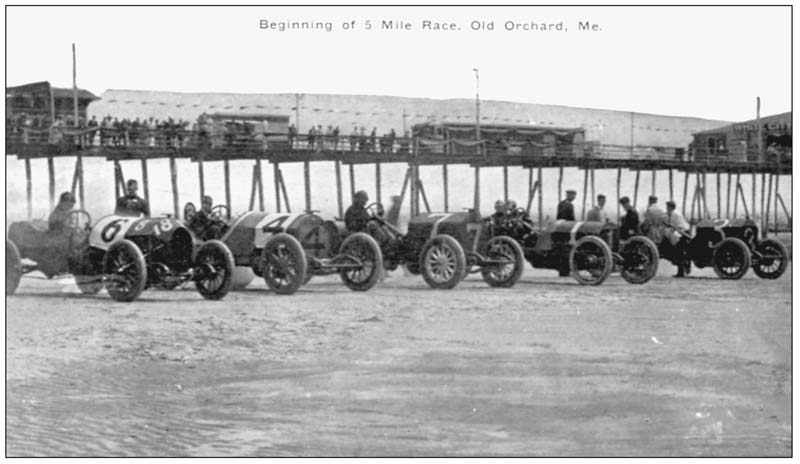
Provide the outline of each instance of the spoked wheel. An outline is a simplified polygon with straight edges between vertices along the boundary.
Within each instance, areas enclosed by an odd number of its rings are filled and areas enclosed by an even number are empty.
[[[424,279],[430,287],[440,289],[449,289],[454,287],[464,278],[466,270],[466,258],[462,247],[455,239],[447,235],[437,235],[428,241],[422,249],[420,267]]]
[[[227,205],[221,204],[212,207],[210,213],[211,218],[223,219],[230,219],[230,210]]]
[[[231,290],[235,265],[233,255],[225,244],[217,240],[211,240],[203,243],[197,253],[195,267],[198,276],[195,281],[195,285],[199,293],[205,298],[211,300],[220,300]]]
[[[107,278],[106,288],[110,296],[116,301],[130,302],[137,298],[145,288],[147,280],[147,271],[144,256],[138,247],[130,240],[124,239],[113,244],[107,251],[103,261],[103,270]]]
[[[91,218],[90,214],[86,210],[81,209],[70,211],[67,217],[67,223],[69,227],[77,229],[88,229],[91,225]]]
[[[291,294],[298,290],[305,280],[307,269],[306,255],[299,241],[289,234],[279,233],[272,238],[266,243],[262,255],[264,263],[262,273],[266,283],[270,289],[279,294]]]
[[[16,245],[12,242],[6,239],[6,295],[13,295],[18,286],[22,275],[21,256]]]
[[[184,207],[183,212],[183,218],[186,222],[190,221],[197,211],[196,206],[195,204],[191,202],[187,202]]]
[[[96,275],[74,275],[75,281],[81,293],[88,295],[95,295],[105,286],[102,280],[102,276]]]
[[[594,236],[585,236],[576,242],[570,253],[569,257],[570,273],[581,285],[598,285],[605,281],[612,271],[613,265],[613,257],[610,248],[601,238]]]
[[[753,265],[754,272],[761,278],[768,279],[777,279],[784,273],[788,265],[788,251],[785,245],[779,241],[772,239],[766,239],[758,243],[755,249],[759,255]]]
[[[506,236],[499,236],[491,239],[487,245],[486,256],[489,260],[498,261],[504,261],[504,264],[491,265],[485,266],[481,269],[482,276],[485,282],[494,287],[500,287],[507,288],[512,286],[518,281],[522,274],[524,267],[524,253],[520,245],[514,240]]]
[[[382,204],[378,202],[374,202],[364,207],[366,211],[370,217],[383,217],[385,212],[384,208]]]
[[[715,273],[722,279],[738,280],[744,276],[751,265],[751,258],[750,251],[746,244],[741,240],[737,238],[730,237],[722,240],[714,250],[712,258],[712,263]]]
[[[365,291],[370,289],[377,283],[380,278],[383,266],[382,254],[378,243],[370,236],[364,233],[354,233],[346,238],[340,247],[339,254],[349,256],[357,260],[361,266],[354,268],[344,268],[340,270],[340,276],[345,285],[352,290],[357,291]]]
[[[641,236],[634,236],[623,244],[621,252],[622,260],[620,272],[623,278],[628,282],[634,284],[642,284],[647,282],[653,278],[657,271],[660,257],[657,247],[649,238]]]

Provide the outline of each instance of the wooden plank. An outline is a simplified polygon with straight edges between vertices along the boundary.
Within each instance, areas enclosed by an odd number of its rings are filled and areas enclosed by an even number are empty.
[[[769,231],[769,225],[770,219],[769,221],[770,212],[772,197],[771,197],[773,190],[773,174],[768,174],[769,180],[768,178],[769,186],[767,190],[766,207],[766,211],[764,216],[765,218],[764,237],[767,238]]]
[[[417,180],[418,188],[425,206],[426,210],[427,213],[431,213],[431,209],[424,188],[423,184],[421,180]]]
[[[257,190],[257,169],[254,163],[252,170],[251,182],[250,197],[249,206],[248,211],[254,211],[255,204],[256,200]],[[281,212],[280,195],[279,185],[276,179],[274,183],[276,190],[276,194],[277,212]],[[277,173],[274,178],[277,179]],[[277,167],[277,164],[272,165]]]
[[[83,170],[82,156],[79,151],[76,158],[76,170],[78,181],[78,191],[79,193],[78,198],[79,204],[81,209],[85,209],[84,181]],[[77,118],[76,123],[77,125]]]
[[[775,173],[775,193],[774,215],[775,235],[777,235],[779,227],[778,226],[778,204],[779,182],[780,174]]]
[[[590,185],[591,195],[590,199],[589,204],[592,205],[596,198],[595,181],[595,168],[590,168]]]
[[[473,207],[475,212],[479,212],[480,210],[480,167],[475,166],[474,169],[474,178],[475,176],[474,185],[474,200]]]
[[[558,169],[559,172],[558,177],[558,201],[561,201],[563,197],[562,196],[563,171],[563,166],[559,166]]]
[[[766,193],[765,189],[766,185],[766,174],[762,172],[761,177],[761,187],[760,210],[761,215],[760,218],[761,230],[763,238],[766,238],[765,226],[766,227],[764,219],[765,215],[765,197]]]
[[[351,198],[351,202],[353,197],[354,199],[356,189],[355,184],[355,179],[354,168],[353,164],[350,164],[349,166],[350,188]]]
[[[403,203],[408,185],[409,185],[412,173],[412,168],[409,166],[407,169],[401,189],[400,195],[400,199],[399,201],[402,206],[402,202]]]
[[[757,212],[756,209],[756,185],[757,177],[755,171],[753,171],[752,174],[751,196],[752,215],[752,219],[755,219],[755,216]]]
[[[655,168],[652,169],[651,188],[651,195],[656,196],[656,192],[657,172]]]

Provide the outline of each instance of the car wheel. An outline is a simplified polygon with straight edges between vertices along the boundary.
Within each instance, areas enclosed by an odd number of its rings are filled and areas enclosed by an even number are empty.
[[[641,236],[636,236],[631,238],[622,245],[621,255],[623,259],[621,265],[620,273],[627,282],[634,284],[642,284],[647,282],[653,278],[657,273],[660,256],[657,247],[649,238]]]
[[[345,285],[350,289],[356,291],[366,291],[373,287],[380,279],[383,267],[383,263],[382,254],[379,246],[375,239],[364,233],[356,233],[347,237],[339,248],[339,256],[348,256],[353,258],[359,263],[359,267],[349,268],[344,268],[340,270],[340,276]]]
[[[581,285],[598,285],[604,282],[611,273],[613,266],[613,257],[610,249],[606,242],[596,236],[585,236],[579,239],[570,252],[569,259],[570,273]]]
[[[466,270],[466,258],[462,247],[453,237],[446,235],[437,235],[428,241],[422,250],[420,266],[424,280],[430,287],[438,289],[449,289],[454,287],[464,278]]]
[[[482,277],[486,283],[493,287],[499,287],[506,288],[511,287],[518,281],[522,274],[524,267],[524,253],[519,243],[509,237],[503,236],[499,236],[491,239],[487,245],[486,256],[489,260],[500,261],[504,264],[490,265],[481,268]]]
[[[130,302],[137,298],[145,288],[147,281],[147,271],[144,256],[138,247],[130,240],[124,239],[113,244],[106,253],[103,260],[103,270],[107,279],[106,288],[110,296],[116,301]]]
[[[217,240],[210,240],[201,245],[195,260],[195,270],[198,277],[195,281],[195,285],[199,293],[205,298],[211,300],[218,300],[224,297],[231,290],[235,265],[232,253],[225,244]]]
[[[94,295],[104,288],[104,284],[102,280],[102,276],[92,275],[74,275],[75,281],[81,293],[88,295]]]
[[[22,274],[21,257],[17,247],[13,242],[6,240],[6,295],[12,295],[17,289],[21,279]]]
[[[759,256],[754,261],[753,267],[754,271],[760,278],[767,279],[777,279],[784,273],[788,265],[788,251],[785,245],[779,241],[772,239],[766,239],[758,243],[755,249]]]
[[[744,276],[751,265],[751,256],[750,251],[746,244],[741,240],[733,237],[729,237],[722,240],[716,247],[713,252],[712,263],[715,273],[722,279],[738,280]]]
[[[299,241],[288,233],[279,233],[270,239],[266,244],[262,252],[263,266],[262,274],[268,287],[277,294],[291,294],[297,291],[304,282],[307,271],[307,262],[305,253]]]

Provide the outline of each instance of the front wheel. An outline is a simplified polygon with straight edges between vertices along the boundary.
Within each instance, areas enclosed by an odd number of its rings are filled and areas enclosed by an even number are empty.
[[[507,236],[499,236],[491,239],[487,245],[486,258],[492,261],[503,262],[500,264],[491,264],[481,268],[482,277],[486,283],[493,287],[498,287],[507,288],[511,287],[518,281],[522,274],[524,267],[524,253],[519,243]]]
[[[462,247],[453,237],[446,235],[438,235],[430,239],[422,249],[420,266],[424,280],[430,287],[438,289],[450,289],[454,287],[464,278],[466,270],[466,258]]]
[[[268,287],[277,294],[291,294],[297,291],[305,280],[308,265],[305,252],[297,239],[286,233],[279,233],[267,242],[262,252],[263,266],[262,274]]]
[[[582,285],[598,285],[604,282],[610,274],[613,268],[613,257],[609,246],[600,238],[596,236],[584,236],[575,244],[570,252],[569,259],[569,263],[571,275]]]
[[[738,280],[744,276],[751,265],[751,256],[750,251],[746,244],[739,238],[729,237],[722,240],[713,251],[712,263],[715,273],[722,279]]]
[[[12,295],[16,290],[20,282],[22,274],[21,257],[17,247],[13,242],[6,240],[6,295]]]
[[[211,240],[203,243],[197,253],[195,265],[197,275],[195,285],[199,293],[205,298],[211,300],[218,300],[224,297],[231,290],[235,265],[232,253],[225,244],[217,240]]]
[[[766,239],[758,243],[755,250],[759,256],[754,260],[753,269],[757,276],[764,279],[777,279],[784,273],[788,265],[788,251],[785,245],[779,241],[772,239]]]
[[[623,244],[621,252],[622,259],[621,268],[621,276],[628,282],[634,284],[642,284],[647,282],[653,278],[657,273],[660,256],[657,247],[649,238],[641,236],[634,236]]]
[[[147,271],[144,256],[138,247],[130,240],[124,239],[113,244],[106,253],[103,260],[103,270],[108,280],[106,287],[109,294],[115,301],[130,302],[137,298],[145,288],[147,281]]]
[[[364,233],[354,233],[346,238],[340,247],[339,254],[342,256],[348,256],[355,259],[361,265],[351,268],[344,268],[340,270],[340,276],[345,285],[350,289],[356,291],[366,291],[373,287],[380,279],[383,267],[383,263],[382,254],[379,246],[375,239]]]

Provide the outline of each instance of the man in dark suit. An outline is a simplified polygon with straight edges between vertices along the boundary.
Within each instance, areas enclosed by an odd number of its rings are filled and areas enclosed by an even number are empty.
[[[619,201],[623,208],[626,212],[621,221],[620,230],[620,238],[624,240],[636,235],[641,235],[639,217],[637,212],[631,204],[630,200],[627,196],[623,196]]]
[[[564,220],[575,221],[574,208],[572,203],[576,197],[576,192],[573,190],[567,190],[566,193],[567,197],[562,201],[558,204],[556,220]]]
[[[126,194],[118,199],[116,203],[115,214],[123,216],[138,216],[143,215],[146,217],[150,217],[150,210],[147,201],[137,195],[138,187],[138,182],[134,179],[129,179],[126,184]]]

